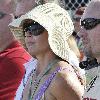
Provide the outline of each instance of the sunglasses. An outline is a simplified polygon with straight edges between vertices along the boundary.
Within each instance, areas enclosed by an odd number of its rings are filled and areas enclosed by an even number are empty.
[[[30,35],[34,35],[35,36],[41,35],[44,32],[45,28],[42,26],[38,22],[35,22],[35,21],[31,23],[29,23],[27,24],[27,23],[24,23],[24,25],[23,25],[23,32],[24,32],[24,36],[27,31]],[[26,25],[25,25],[26,24]]]
[[[86,30],[90,30],[97,26],[99,23],[100,25],[100,19],[91,18],[87,18],[83,20],[82,19],[80,23],[82,27],[83,26]]]
[[[1,19],[6,15],[8,14],[5,13],[0,11],[0,19]]]

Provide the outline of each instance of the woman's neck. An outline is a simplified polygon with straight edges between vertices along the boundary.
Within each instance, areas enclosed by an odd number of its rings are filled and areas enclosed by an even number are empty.
[[[54,53],[50,53],[50,52],[44,55],[45,56],[41,55],[43,56],[38,56],[37,59],[38,59],[37,70],[37,75],[43,71],[48,65],[49,63],[53,61],[56,57]]]

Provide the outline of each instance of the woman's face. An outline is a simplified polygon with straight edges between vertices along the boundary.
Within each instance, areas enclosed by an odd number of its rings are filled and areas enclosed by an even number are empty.
[[[42,55],[49,51],[50,49],[48,41],[48,33],[45,29],[43,32],[36,36],[32,34],[29,33],[31,32],[25,32],[25,42],[28,49],[29,53],[33,56],[41,55],[42,53]]]

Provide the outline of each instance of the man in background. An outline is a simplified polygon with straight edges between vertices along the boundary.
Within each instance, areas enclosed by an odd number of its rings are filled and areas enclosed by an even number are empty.
[[[88,5],[81,19],[81,29],[78,35],[82,38],[83,43],[84,47],[84,52],[86,56],[92,58],[96,58],[97,62],[96,62],[97,64],[87,70],[86,69],[86,73],[88,84],[84,95],[84,99],[82,100],[100,100],[100,11],[99,13],[100,9],[100,0],[92,0]]]
[[[29,53],[24,49],[23,49],[22,45],[18,41],[11,32],[8,26],[10,22],[11,22],[13,17],[12,15],[14,8],[13,10],[14,5],[14,1],[12,0],[0,0],[0,100],[14,100],[15,95],[16,95],[17,88],[18,88],[25,73],[25,68],[24,64],[26,64],[31,59],[33,58],[29,55]]]

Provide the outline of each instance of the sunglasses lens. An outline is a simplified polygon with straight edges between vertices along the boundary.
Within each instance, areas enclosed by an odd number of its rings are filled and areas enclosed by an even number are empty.
[[[88,19],[83,19],[85,20],[81,21],[81,26],[82,26],[87,30],[89,30],[93,28],[98,24],[100,23],[100,20],[98,19],[90,18],[86,18]]]
[[[45,29],[43,28],[45,27],[43,27],[39,24],[36,22],[37,23],[33,23],[29,25],[23,29],[25,34],[25,32],[31,33],[29,34],[31,35],[37,36],[41,34],[42,34]]]

